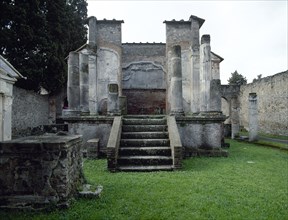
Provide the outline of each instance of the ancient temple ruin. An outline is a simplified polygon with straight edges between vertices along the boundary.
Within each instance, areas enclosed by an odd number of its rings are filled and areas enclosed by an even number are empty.
[[[227,155],[221,148],[223,141],[223,122],[226,118],[221,112],[221,101],[220,62],[224,59],[211,51],[210,40],[210,35],[204,35],[200,38],[199,31],[205,20],[201,18],[191,15],[188,21],[180,20],[164,21],[166,28],[166,43],[122,43],[121,30],[122,20],[98,20],[94,17],[88,17],[89,31],[89,42],[78,49],[69,53],[68,64],[68,71],[67,94],[69,107],[63,111],[63,120],[68,124],[70,134],[82,134],[85,142],[95,138],[99,139],[99,151],[106,153],[112,164],[109,170],[128,169],[129,162],[122,162],[131,155],[125,153],[130,146],[136,151],[132,155],[138,155],[136,145],[141,149],[147,147],[154,152],[153,156],[161,154],[167,146],[170,160],[166,158],[168,162],[150,161],[154,158],[149,158],[148,164],[152,166],[169,164],[170,170],[182,166],[175,161],[181,161],[183,148],[187,154]],[[136,161],[130,164],[130,168],[143,163]],[[152,155],[146,152],[143,157]],[[147,127],[141,130],[141,126]],[[159,149],[151,147],[163,147]]]

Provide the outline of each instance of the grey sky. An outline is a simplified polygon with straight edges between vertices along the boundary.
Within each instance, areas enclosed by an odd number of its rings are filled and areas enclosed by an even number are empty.
[[[124,24],[122,24],[122,42],[165,42],[165,27],[164,20],[181,19],[188,20],[191,14],[206,20],[200,30],[200,34],[211,34],[211,50],[225,59],[221,64],[220,71],[222,84],[226,84],[232,72],[236,70],[247,78],[249,83],[260,74],[264,77],[284,71],[288,69],[287,58],[287,0],[259,1],[119,1],[112,1],[88,0],[88,16],[94,16],[100,20],[105,18],[110,19],[124,20]]]

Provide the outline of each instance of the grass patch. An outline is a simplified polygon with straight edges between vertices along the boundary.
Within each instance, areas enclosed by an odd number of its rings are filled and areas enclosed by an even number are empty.
[[[229,158],[191,158],[184,161],[183,171],[171,172],[131,173],[109,173],[106,169],[106,160],[85,160],[84,172],[89,183],[94,185],[101,184],[104,188],[101,197],[97,199],[79,199],[73,202],[71,207],[66,210],[57,210],[50,213],[10,212],[0,211],[0,219],[109,219],[209,219],[288,219],[288,189],[287,185],[288,179],[288,156],[287,152],[269,148],[265,148],[250,144],[230,140]]]

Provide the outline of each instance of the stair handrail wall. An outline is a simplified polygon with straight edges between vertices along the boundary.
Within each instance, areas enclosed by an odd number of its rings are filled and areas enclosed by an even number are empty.
[[[117,165],[118,155],[120,143],[121,136],[122,130],[122,116],[115,116],[113,122],[110,134],[107,145],[107,156],[108,162],[107,167],[108,165],[108,170],[112,172],[116,172],[117,170]]]
[[[173,169],[181,169],[182,167],[182,151],[183,149],[176,121],[175,116],[167,116],[168,134],[169,132],[170,145],[172,153],[173,163]]]

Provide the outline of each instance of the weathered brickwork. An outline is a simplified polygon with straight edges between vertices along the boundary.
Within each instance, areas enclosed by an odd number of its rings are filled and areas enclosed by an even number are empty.
[[[248,116],[249,118],[248,109],[249,100],[248,102],[249,93],[257,93],[258,111],[258,126],[259,132],[284,135],[288,135],[288,75],[288,71],[266,77],[256,81],[256,82],[241,86],[240,91],[239,97],[240,107],[240,125],[244,126],[248,130]]]
[[[143,90],[137,89],[131,89],[129,90],[123,90],[123,94],[127,97],[127,113],[130,114],[153,114],[165,114],[166,96],[166,90],[162,89],[162,90],[157,89],[155,90],[151,89],[147,90],[141,89]]]

